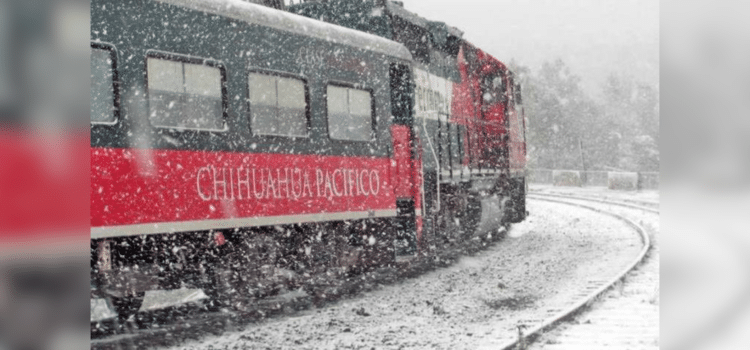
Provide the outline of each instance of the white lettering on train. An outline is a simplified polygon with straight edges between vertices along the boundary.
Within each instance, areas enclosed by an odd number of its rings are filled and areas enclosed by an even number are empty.
[[[414,72],[416,89],[415,90],[415,111],[416,117],[438,120],[441,116],[446,117],[451,114],[451,104],[453,92],[453,82],[449,80],[420,69],[415,69]]]
[[[198,168],[196,175],[196,188],[199,198],[204,201],[217,200],[247,200],[290,199],[297,200],[302,198],[325,197],[331,199],[335,197],[357,197],[378,196],[381,186],[379,170],[364,169],[337,168],[332,171],[318,168],[313,170],[297,168],[257,168],[240,167],[236,168],[205,166]],[[316,192],[312,191],[311,175],[314,171]]]

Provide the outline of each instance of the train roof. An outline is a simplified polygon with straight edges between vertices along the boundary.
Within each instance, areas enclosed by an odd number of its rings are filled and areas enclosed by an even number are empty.
[[[335,25],[267,7],[241,0],[157,0],[155,1],[182,7],[235,19],[246,22],[323,40],[376,52],[406,60],[412,61],[411,54],[406,47],[401,44],[375,35]]]
[[[464,33],[457,28],[451,26],[444,22],[432,21],[422,17],[415,13],[404,8],[403,5],[399,5],[391,1],[386,1],[386,7],[392,15],[396,15],[416,25],[429,30],[436,30],[445,31],[444,35],[452,35],[459,38],[463,37]]]

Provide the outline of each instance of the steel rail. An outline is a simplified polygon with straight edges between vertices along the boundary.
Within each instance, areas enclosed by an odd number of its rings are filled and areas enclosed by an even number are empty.
[[[93,349],[113,349],[123,347],[137,347],[147,344],[151,346],[170,345],[181,342],[181,339],[189,339],[200,333],[220,333],[227,328],[242,327],[244,324],[257,322],[258,316],[253,312],[206,313],[196,306],[187,308],[194,310],[183,310],[187,315],[181,322],[164,324],[159,326],[155,329],[145,329],[126,334],[116,332],[97,339],[92,339],[91,345]],[[610,281],[599,287],[588,295],[577,302],[570,308],[557,313],[547,319],[540,325],[529,329],[523,339],[530,341],[536,338],[541,332],[550,328],[588,305],[598,296],[610,288],[642,261],[650,246],[650,240],[644,229],[628,219],[603,210],[579,204],[562,201],[560,198],[604,203],[659,213],[655,209],[624,203],[620,203],[573,196],[538,194],[531,194],[527,197],[533,199],[559,203],[588,209],[618,218],[636,230],[640,235],[644,248],[639,254],[637,259]],[[306,298],[285,302],[272,297],[266,300],[256,301],[265,306],[257,305],[259,312],[271,312],[265,316],[279,315],[283,310],[266,307],[269,305],[279,303],[287,307],[294,304],[293,309],[310,307],[311,301]],[[518,345],[518,339],[504,345],[500,349],[511,349]],[[173,339],[162,339],[166,344],[152,343],[155,339],[163,337]],[[182,332],[195,333],[191,336]],[[540,198],[545,196],[556,198]]]
[[[660,204],[656,202],[643,201],[624,199],[620,201],[606,200],[593,197],[571,195],[556,193],[543,193],[534,191],[530,191],[527,196],[543,196],[567,199],[571,199],[578,200],[596,202],[598,203],[616,205],[658,214],[660,210],[636,204],[631,203],[640,203],[654,206],[658,206]]]
[[[567,308],[546,319],[540,324],[528,329],[523,336],[515,340],[501,345],[499,349],[505,350],[518,349],[521,341],[527,344],[532,342],[545,331],[550,329],[581,311],[586,307],[594,303],[596,299],[626,277],[633,269],[641,264],[651,248],[651,241],[649,235],[642,227],[626,217],[601,209],[581,204],[564,201],[559,198],[563,198],[609,204],[637,209],[658,214],[658,211],[653,209],[620,202],[616,202],[573,196],[553,195],[534,193],[536,194],[529,194],[526,198],[568,205],[586,209],[616,218],[634,229],[641,239],[643,246],[637,257],[616,275],[607,282],[571,305]],[[544,196],[556,198],[539,198]]]

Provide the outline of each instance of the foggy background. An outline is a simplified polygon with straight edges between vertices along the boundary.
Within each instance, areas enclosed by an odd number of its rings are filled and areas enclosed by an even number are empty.
[[[542,0],[534,1],[512,0],[495,1],[465,0],[458,5],[452,1],[404,0],[404,8],[431,20],[443,21],[465,32],[464,38],[509,65],[521,82],[527,119],[528,164],[531,169],[569,169],[595,171],[625,171],[658,172],[660,159],[659,145],[659,2],[644,0],[625,1],[603,0],[563,1]]]
[[[659,2],[651,0],[580,0],[572,1],[538,0],[501,0],[497,1],[477,0],[448,1],[444,0],[403,0],[405,8],[431,20],[443,21],[463,31],[466,39],[504,62],[515,61],[537,72],[545,62],[553,62],[559,58],[569,66],[573,74],[580,76],[582,88],[594,97],[604,97],[599,94],[600,87],[611,73],[621,74],[631,79],[657,86],[659,81]]]

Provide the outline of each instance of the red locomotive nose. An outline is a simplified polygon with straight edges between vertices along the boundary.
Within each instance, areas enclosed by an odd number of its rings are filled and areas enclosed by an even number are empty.
[[[226,242],[226,240],[222,232],[218,232],[214,234],[214,241],[217,246],[221,246],[225,244]]]

